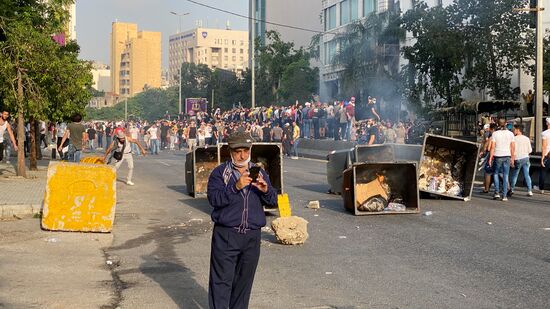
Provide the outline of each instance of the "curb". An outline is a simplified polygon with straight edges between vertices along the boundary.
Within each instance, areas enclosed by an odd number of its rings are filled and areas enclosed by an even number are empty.
[[[42,204],[20,204],[18,205],[0,205],[0,219],[7,219],[12,218],[15,216],[32,216],[36,214],[39,214],[42,208]]]

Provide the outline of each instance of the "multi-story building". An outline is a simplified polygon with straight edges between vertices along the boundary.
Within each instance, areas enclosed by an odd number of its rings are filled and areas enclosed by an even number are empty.
[[[111,91],[111,71],[110,67],[104,64],[95,62],[92,65],[92,69],[93,83],[92,87],[98,91],[102,91],[106,93]]]
[[[161,32],[139,31],[136,24],[115,22],[112,24],[111,43],[111,71],[112,91],[123,96],[132,96],[148,88],[159,88],[161,85]]]
[[[68,10],[70,15],[70,18],[67,26],[67,30],[66,37],[71,40],[76,40],[76,3],[74,3],[69,6]]]
[[[324,33],[320,43],[320,55],[321,59],[320,74],[320,92],[321,100],[340,99],[339,95],[340,89],[339,74],[343,68],[332,64],[333,59],[340,47],[335,34],[346,31],[346,26],[358,20],[364,20],[373,12],[377,12],[382,13],[396,6],[401,12],[405,12],[413,8],[415,0],[322,0],[322,17]],[[526,69],[518,68],[514,73],[511,81],[512,88],[519,87],[520,92],[526,92],[533,87],[533,78],[529,74],[525,73]],[[491,99],[483,88],[475,91],[468,90],[464,90],[463,97],[471,100],[482,99]],[[424,0],[430,6],[446,6],[452,4],[454,0]],[[405,39],[398,48],[408,45],[414,44],[415,41],[411,33],[408,32]],[[543,14],[543,26],[546,30],[550,28],[550,12],[546,11]],[[403,57],[399,57],[399,66],[403,65],[407,62]]]
[[[280,33],[283,41],[289,41],[294,43],[297,48],[302,47],[309,47],[312,37],[316,34],[314,31],[322,32],[322,24],[319,13],[322,8],[322,2],[319,0],[279,0],[275,1],[271,0],[249,0],[249,12],[252,12],[253,6],[253,2],[255,11],[249,16],[254,16],[257,21],[249,20],[249,31],[252,36],[252,27],[255,26],[255,36],[260,38],[261,42],[265,42],[265,32],[274,30]],[[287,25],[301,28],[306,30],[302,30],[271,24],[272,23]]]
[[[169,77],[170,85],[177,85],[179,78],[179,71],[182,63],[206,64],[209,68],[214,69],[218,68],[231,71],[239,75],[248,67],[249,54],[248,51],[248,32],[235,30],[223,29],[197,28],[170,36],[169,43]]]

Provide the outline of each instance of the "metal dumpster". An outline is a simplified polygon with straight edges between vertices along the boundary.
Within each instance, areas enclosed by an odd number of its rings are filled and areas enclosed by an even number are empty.
[[[471,199],[478,160],[479,144],[453,138],[442,136],[428,134],[425,136],[419,170],[418,186],[420,191],[441,196],[467,201]]]
[[[329,185],[329,193],[336,194],[342,194],[343,182],[343,171],[347,169],[352,165],[353,161],[353,156],[354,148],[350,148],[352,149],[336,150],[332,151],[328,154],[327,159],[327,181]]]
[[[356,145],[354,162],[397,162],[406,161],[419,162],[422,151],[422,145],[396,144],[382,144],[378,145]]]
[[[417,167],[415,163],[411,162],[402,162],[398,163],[359,163],[353,165],[343,173],[343,191],[342,195],[345,209],[356,215],[410,214],[419,213],[420,207],[419,192],[417,182]],[[372,201],[376,205],[381,205],[377,210],[366,209]]]
[[[186,173],[185,176],[187,192],[193,196],[196,197],[206,194],[207,190],[208,179],[213,169],[218,166],[218,148],[215,146],[211,146],[207,147],[195,147],[192,152],[187,153],[186,157],[185,168]]]
[[[264,170],[268,173],[272,186],[277,189],[278,194],[284,194],[283,171],[283,152],[281,143],[253,143],[251,151],[251,162],[261,165]],[[230,151],[229,146],[225,143],[218,145],[219,150],[218,155],[220,164],[221,163],[231,160]]]

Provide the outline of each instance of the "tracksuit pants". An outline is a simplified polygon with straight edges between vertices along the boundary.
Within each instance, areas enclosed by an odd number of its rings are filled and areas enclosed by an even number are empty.
[[[209,305],[211,309],[244,309],[248,308],[253,282],[260,254],[261,230],[250,230],[243,234],[238,233],[237,229],[219,226],[215,226],[212,235],[209,287]]]

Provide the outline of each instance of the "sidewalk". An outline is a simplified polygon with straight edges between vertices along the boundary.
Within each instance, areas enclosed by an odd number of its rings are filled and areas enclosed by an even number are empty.
[[[11,164],[0,163],[0,190],[3,194],[0,200],[0,218],[8,218],[33,215],[39,213],[42,206],[46,184],[47,176],[47,166],[50,160],[41,160],[38,164],[38,171],[31,171],[27,170],[27,178],[24,178],[16,176],[16,163],[12,160]]]

